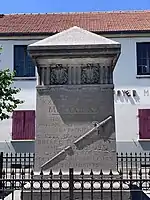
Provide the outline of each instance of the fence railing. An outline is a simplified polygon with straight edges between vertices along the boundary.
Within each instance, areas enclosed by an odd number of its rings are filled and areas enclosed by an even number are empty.
[[[140,168],[144,174],[145,173],[146,178],[147,176],[147,172],[149,171],[150,167],[150,153],[129,153],[131,154],[127,153],[123,154],[124,153],[117,153],[117,168],[118,172],[120,170],[124,173],[122,174],[126,174],[127,178],[129,177],[129,173],[130,169],[136,176],[138,176],[138,172]]]
[[[22,170],[24,170],[24,172],[30,176],[31,171],[34,167],[35,157],[34,153],[14,153],[16,154],[10,153],[5,153],[1,152],[0,155],[0,179],[1,177],[2,171],[5,171],[6,177],[7,179],[7,175],[9,178],[9,174],[13,171],[16,177],[17,176],[19,175],[17,174],[21,174]]]
[[[61,200],[65,199],[71,200],[80,199],[82,200],[87,199],[91,200],[98,199],[103,200],[107,199],[114,200],[112,199],[126,200],[130,195],[130,198],[135,195],[137,200],[137,195],[144,195],[143,190],[148,191],[150,190],[150,153],[140,154],[135,153],[127,154],[117,154],[117,172],[110,171],[109,173],[104,173],[104,171],[94,172],[86,173],[82,170],[79,174],[72,170],[74,169],[69,169],[69,173],[65,173],[60,170],[59,173],[55,173],[51,170],[47,173],[41,171],[40,173],[36,173],[32,170],[34,170],[35,155],[32,153],[24,153],[10,154],[0,153],[0,199],[4,199],[8,194],[12,196],[11,199],[15,199],[15,195],[14,191],[20,191],[21,197],[22,200],[31,199],[31,200],[38,199],[43,200],[47,199],[51,200],[56,199]]]
[[[21,173],[21,171],[23,168],[25,172],[30,174],[31,170],[34,168],[35,158],[35,154],[33,153],[14,153],[16,154],[10,153],[5,153],[1,152],[0,155],[0,171],[5,170],[6,174],[8,174],[13,171],[17,173]],[[141,171],[146,173],[147,171],[150,167],[150,153],[146,153],[142,154],[143,153],[117,153],[117,170],[120,171],[120,169],[123,173],[124,174],[126,173],[128,178],[129,174],[130,169],[131,170],[135,172],[134,173],[138,175],[139,168],[143,170]]]
[[[64,199],[69,200],[73,200],[77,199],[86,200],[92,200],[96,199],[103,200],[107,199],[112,200],[116,199],[121,200],[134,199],[130,197],[136,193],[138,197],[138,195],[144,195],[143,190],[150,190],[150,172],[147,176],[147,179],[145,179],[145,174],[142,174],[142,171],[140,170],[137,177],[135,177],[131,170],[129,173],[129,178],[124,177],[123,173],[121,171],[117,174],[112,172],[111,169],[108,173],[104,173],[102,170],[96,173],[91,170],[89,173],[83,171],[83,169],[80,173],[76,173],[71,167],[67,173],[62,173],[61,169],[58,173],[54,173],[51,169],[49,173],[45,173],[42,171],[38,174],[31,171],[30,178],[26,178],[25,174],[23,169],[19,177],[16,178],[14,171],[11,173],[9,179],[4,170],[2,176],[0,180],[2,182],[1,195],[1,199],[8,194],[12,195],[11,199],[15,199],[14,189],[20,191],[21,197],[22,200],[38,200],[36,199],[45,200],[55,200],[53,199],[62,200]]]

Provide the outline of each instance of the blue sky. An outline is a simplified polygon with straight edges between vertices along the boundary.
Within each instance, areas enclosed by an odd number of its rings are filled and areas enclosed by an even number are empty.
[[[141,10],[150,9],[150,0],[1,0],[0,11],[0,13],[31,13],[60,12],[68,12],[97,11],[102,11],[123,10]]]

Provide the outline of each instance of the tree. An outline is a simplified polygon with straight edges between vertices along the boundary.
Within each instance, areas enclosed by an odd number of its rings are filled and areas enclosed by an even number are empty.
[[[16,109],[18,105],[23,103],[24,102],[20,100],[15,97],[16,94],[20,92],[20,89],[17,88],[12,86],[15,73],[10,71],[9,69],[3,69],[5,70],[0,70],[0,120],[8,119],[10,117],[10,113],[15,109]]]

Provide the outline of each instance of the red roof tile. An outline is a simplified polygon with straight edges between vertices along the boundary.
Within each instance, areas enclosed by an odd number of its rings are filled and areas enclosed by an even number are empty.
[[[84,29],[95,32],[109,32],[140,31],[150,31],[150,10],[145,11],[132,11],[126,12],[128,11],[116,12],[102,12],[68,13],[62,13],[40,14],[18,14],[2,15],[0,18],[0,35],[7,34],[37,34],[35,33],[42,34],[47,34],[59,32],[65,29],[67,29],[73,26],[78,26]]]

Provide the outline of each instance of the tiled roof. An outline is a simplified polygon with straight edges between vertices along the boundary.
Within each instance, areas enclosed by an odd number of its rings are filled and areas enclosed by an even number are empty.
[[[137,11],[103,12],[96,12],[74,13],[61,13],[39,14],[16,14],[0,15],[0,35],[7,34],[45,34],[51,34],[62,31],[71,27],[76,26],[80,27],[87,30],[95,32],[103,32],[101,33],[109,32],[113,32],[140,31],[146,31],[150,32],[150,10],[145,11]]]

